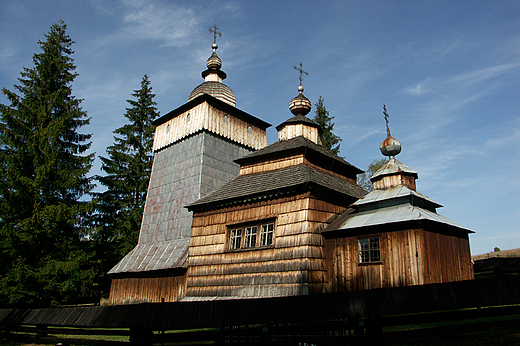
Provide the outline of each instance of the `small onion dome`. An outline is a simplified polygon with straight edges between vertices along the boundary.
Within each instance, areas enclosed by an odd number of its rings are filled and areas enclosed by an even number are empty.
[[[293,115],[303,115],[303,116],[307,115],[310,111],[312,107],[310,100],[303,95],[303,90],[304,90],[303,86],[300,85],[298,88],[299,94],[290,101],[289,108]]]
[[[397,155],[401,152],[401,144],[399,141],[388,134],[388,135],[384,141],[380,144],[380,150],[381,152],[384,156],[393,157]]]
[[[209,57],[206,64],[208,69],[213,70],[220,70],[222,65],[222,61],[221,60],[218,56],[216,52],[217,51],[213,51],[212,55]]]

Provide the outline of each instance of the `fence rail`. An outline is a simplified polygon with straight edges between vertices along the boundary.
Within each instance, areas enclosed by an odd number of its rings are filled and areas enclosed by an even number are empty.
[[[520,314],[520,308],[514,306],[497,308],[489,307],[520,304],[520,276],[505,276],[486,279],[439,284],[350,292],[340,292],[307,296],[220,301],[143,304],[120,306],[103,306],[33,309],[0,309],[0,327],[6,332],[38,335],[42,338],[67,333],[71,335],[116,335],[127,336],[132,343],[145,345],[155,343],[196,341],[223,343],[306,344],[315,345],[341,343],[347,337],[350,343],[372,335],[376,337],[384,326],[470,318],[492,314]],[[77,345],[95,345],[95,340],[64,342]],[[189,329],[191,332],[169,332]]]

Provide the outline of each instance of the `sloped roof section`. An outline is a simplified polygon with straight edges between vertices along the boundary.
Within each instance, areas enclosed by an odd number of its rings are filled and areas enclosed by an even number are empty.
[[[303,164],[297,165],[275,170],[252,174],[240,175],[230,181],[197,201],[187,206],[189,210],[207,205],[214,204],[222,204],[228,202],[246,199],[256,196],[284,189],[305,185],[316,185],[338,193],[356,198],[360,198],[366,194],[365,190],[356,184]]]
[[[442,206],[428,197],[403,185],[389,189],[385,190],[375,190],[371,192],[365,196],[361,198],[352,205],[358,206],[391,200],[408,197],[421,199],[430,204],[435,208],[442,207]]]
[[[319,155],[322,159],[326,159],[338,166],[340,166],[342,170],[346,170],[355,175],[364,172],[335,154],[331,151],[321,146],[302,136],[299,136],[288,140],[279,141],[267,146],[241,158],[235,160],[233,161],[241,165],[262,161],[276,154],[284,155],[291,152],[306,152],[304,153]],[[327,168],[331,167],[334,169],[330,163],[327,163]]]
[[[186,263],[190,239],[186,238],[184,239],[178,239],[156,243],[151,243],[139,244],[129,253],[113,268],[107,274],[130,273],[185,267]]]
[[[381,227],[388,229],[398,227],[397,225],[412,222],[417,222],[434,223],[457,232],[468,233],[474,232],[445,217],[437,213],[435,209],[442,206],[429,198],[405,186],[399,186],[386,190],[375,190],[371,192],[351,205],[347,211],[322,231],[323,235],[332,232],[346,234],[350,231],[357,232],[370,228]]]

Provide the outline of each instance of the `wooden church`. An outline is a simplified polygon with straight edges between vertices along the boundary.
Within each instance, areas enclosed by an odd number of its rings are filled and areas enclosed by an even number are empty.
[[[237,108],[234,92],[221,82],[226,78],[215,40],[212,54],[202,75],[205,81],[194,89],[186,103],[155,121],[154,159],[138,245],[109,272],[112,276],[109,304],[274,297],[411,285],[473,279],[468,235],[471,231],[437,214],[435,209],[441,206],[415,190],[416,173],[395,159],[400,150],[400,143],[389,135],[381,145],[381,151],[390,159],[372,178],[375,190],[369,193],[356,184],[356,176],[363,171],[321,146],[321,127],[305,116],[311,111],[311,102],[304,96],[300,78],[298,94],[289,104],[292,116],[277,127],[279,141],[267,146],[266,129],[269,124]]]

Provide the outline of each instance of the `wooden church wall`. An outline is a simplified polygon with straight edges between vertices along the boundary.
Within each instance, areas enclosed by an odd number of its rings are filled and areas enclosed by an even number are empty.
[[[177,301],[185,295],[186,283],[186,273],[182,274],[166,276],[148,277],[136,277],[116,278],[112,279],[109,300],[109,305],[119,305],[145,303],[150,303],[173,302]]]
[[[194,213],[192,233],[189,254],[189,264],[187,284],[187,296],[254,297],[297,295],[322,292],[324,283],[323,240],[317,229],[324,225],[325,220],[344,211],[344,207],[317,200],[308,193],[226,208],[202,213]],[[250,250],[229,250],[229,230],[235,226],[263,220],[274,220],[274,246]]]
[[[160,125],[156,128],[153,149],[155,152],[203,129],[239,143],[242,145],[256,149],[264,148],[267,144],[266,130],[258,127],[223,111],[211,105],[207,102],[203,102]]]
[[[325,239],[325,252],[327,268],[327,280],[326,291],[331,292],[336,291],[372,289],[444,282],[473,279],[468,239],[425,231],[421,229],[412,229],[352,237]],[[359,239],[380,237],[381,262],[373,263],[360,263],[359,256]]]

